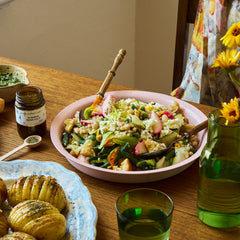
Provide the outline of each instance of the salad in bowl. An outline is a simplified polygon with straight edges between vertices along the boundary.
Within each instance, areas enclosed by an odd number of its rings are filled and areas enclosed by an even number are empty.
[[[183,133],[195,125],[189,124],[187,118],[184,114],[179,103],[173,100],[172,103],[167,106],[157,102],[148,102],[140,101],[134,98],[117,99],[112,95],[108,95],[105,99],[85,110],[83,119],[80,111],[76,111],[74,118],[64,119],[64,131],[62,135],[62,145],[70,154],[78,159],[78,161],[87,163],[102,168],[110,169],[114,171],[130,171],[153,170],[174,165],[192,156],[196,151],[198,144],[197,136],[193,135],[190,139],[175,141],[182,137]],[[144,159],[144,154],[167,148],[172,142],[175,142],[164,156]]]

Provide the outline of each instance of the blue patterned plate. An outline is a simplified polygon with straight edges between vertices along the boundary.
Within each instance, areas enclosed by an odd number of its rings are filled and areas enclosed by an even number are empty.
[[[92,240],[96,238],[96,234],[97,212],[95,207],[92,202],[90,194],[86,187],[83,184],[81,180],[77,174],[73,172],[68,170],[59,164],[52,162],[39,162],[31,160],[15,160],[17,161],[5,162],[0,162],[0,174],[1,178],[5,180],[7,185],[14,180],[21,176],[25,176],[34,174],[39,175],[49,175],[57,179],[58,183],[63,187],[69,203],[69,209],[66,215],[67,223],[67,228],[66,239],[83,240]]]

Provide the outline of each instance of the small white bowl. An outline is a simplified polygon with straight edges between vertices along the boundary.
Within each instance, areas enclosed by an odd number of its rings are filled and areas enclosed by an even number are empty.
[[[29,85],[30,82],[29,81],[27,77],[27,72],[22,68],[17,66],[11,65],[0,65],[0,73],[11,73],[15,76],[16,76],[22,81],[20,82],[10,86],[0,87],[0,98],[3,98],[6,102],[10,102],[14,100],[17,90],[24,86]]]

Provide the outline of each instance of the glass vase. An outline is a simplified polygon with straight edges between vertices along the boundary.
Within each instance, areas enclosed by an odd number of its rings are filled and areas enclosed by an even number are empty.
[[[221,112],[217,109],[209,113],[208,135],[208,139],[200,157],[199,176],[198,196],[197,207],[198,216],[202,222],[210,226],[218,228],[231,228],[240,225],[240,123],[232,123],[225,126],[225,119],[219,116]]]

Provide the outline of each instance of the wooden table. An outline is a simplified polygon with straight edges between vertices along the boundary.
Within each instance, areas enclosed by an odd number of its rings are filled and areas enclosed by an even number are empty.
[[[96,240],[119,239],[115,207],[116,200],[120,194],[127,190],[138,187],[156,188],[168,194],[174,201],[175,207],[171,229],[170,239],[175,240],[213,240],[240,239],[240,228],[230,230],[221,230],[208,227],[199,220],[196,210],[197,194],[198,172],[198,160],[185,171],[171,178],[152,183],[138,184],[129,184],[113,183],[99,180],[84,174],[74,168],[68,162],[55,148],[51,142],[49,134],[50,125],[56,114],[72,102],[96,93],[101,84],[101,81],[44,67],[34,65],[6,58],[0,57],[0,64],[10,64],[17,65],[24,68],[27,72],[31,85],[41,87],[46,102],[47,118],[47,133],[44,137],[42,145],[35,149],[25,148],[8,158],[9,160],[20,159],[30,159],[40,161],[53,161],[61,164],[66,168],[77,173],[82,180],[83,184],[87,187],[92,197],[92,200],[98,211],[97,232]],[[4,154],[21,144],[23,140],[18,135],[16,128],[14,106],[14,102],[7,104],[4,111],[0,116],[0,155]],[[126,87],[114,84],[110,84],[109,91],[131,89]],[[198,104],[193,104],[206,114],[213,108]]]

